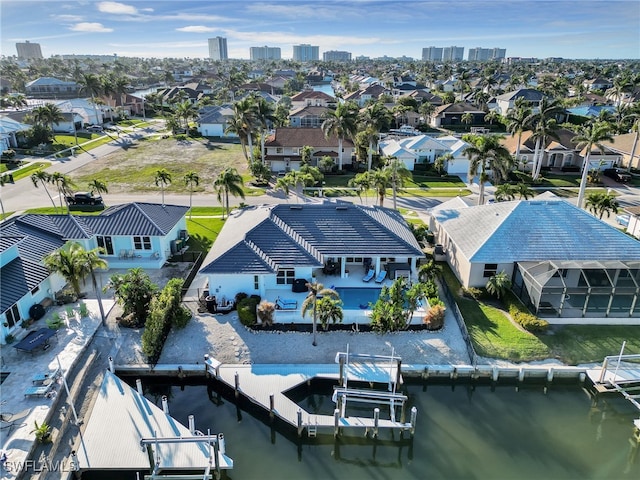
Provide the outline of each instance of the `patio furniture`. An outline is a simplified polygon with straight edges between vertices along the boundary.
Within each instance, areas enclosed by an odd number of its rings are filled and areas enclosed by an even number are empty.
[[[49,395],[53,390],[56,382],[52,381],[46,385],[34,386],[29,387],[25,390],[24,395],[26,397],[44,397]]]
[[[381,270],[376,277],[375,280],[376,283],[382,283],[385,279],[387,275],[387,271],[385,270]]]
[[[282,299],[278,296],[275,301],[275,303],[276,309],[285,310],[293,310],[297,309],[298,302],[296,300],[290,299]]]
[[[308,283],[306,279],[295,279],[292,285],[292,292],[296,293],[307,292],[308,289],[307,286]]]
[[[375,275],[375,269],[369,269],[369,270],[362,280],[365,282],[369,282]]]
[[[27,336],[14,346],[16,349],[31,353],[41,347],[44,351],[50,347],[49,340],[52,336],[56,335],[57,331],[47,328],[42,328],[38,330],[30,332]]]
[[[48,381],[52,381],[56,379],[60,374],[60,370],[56,369],[55,371],[51,372],[51,371],[44,373],[36,373],[32,378],[32,383],[35,385],[41,385]]]

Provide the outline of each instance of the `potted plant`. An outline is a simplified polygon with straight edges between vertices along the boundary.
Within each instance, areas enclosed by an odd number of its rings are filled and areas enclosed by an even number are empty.
[[[36,441],[39,443],[51,443],[51,428],[46,422],[42,422],[39,426],[36,420],[34,423],[35,429],[30,432],[35,433]]]

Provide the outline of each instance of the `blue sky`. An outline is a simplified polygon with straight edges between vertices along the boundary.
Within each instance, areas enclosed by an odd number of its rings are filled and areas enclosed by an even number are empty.
[[[470,46],[507,48],[507,56],[583,58],[640,58],[640,0],[511,0],[440,1],[332,0],[273,0],[269,1],[235,0],[169,1],[155,0],[116,1],[0,0],[1,50],[2,55],[16,55],[15,43],[27,40],[40,43],[45,58],[55,54],[116,54],[122,56],[203,58],[208,56],[207,37],[226,36],[230,58],[249,58],[249,46],[281,46],[283,58],[292,58],[292,44],[307,43],[320,46],[320,52],[330,50],[348,50],[354,55],[421,57],[422,47],[455,45],[465,47],[465,60]]]

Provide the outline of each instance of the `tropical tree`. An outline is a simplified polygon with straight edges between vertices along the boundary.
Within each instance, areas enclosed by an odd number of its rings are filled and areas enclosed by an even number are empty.
[[[253,148],[252,135],[256,128],[258,121],[256,115],[256,105],[253,97],[249,96],[234,103],[233,108],[233,117],[227,126],[225,132],[237,134],[239,136],[245,157],[248,163],[253,162]]]
[[[230,213],[229,194],[240,197],[244,200],[245,196],[243,189],[243,181],[241,176],[236,169],[231,167],[225,169],[219,174],[214,183],[214,188],[216,189],[218,201],[222,203],[224,208],[226,205],[226,213],[228,218]]]
[[[307,145],[306,145],[301,148],[300,153],[301,161],[301,165],[309,165],[311,160],[312,155],[314,150],[314,147]]]
[[[43,170],[39,170],[30,176],[33,185],[37,188],[41,185],[43,186],[55,210],[56,205],[47,187],[47,184],[50,183],[51,175]]]
[[[265,162],[265,142],[268,129],[276,119],[275,114],[275,110],[272,104],[262,97],[257,97],[255,100],[255,117],[260,130],[261,150],[261,160],[264,165]]]
[[[420,282],[426,283],[435,280],[435,278],[439,276],[442,271],[442,267],[436,263],[432,258],[426,263],[421,265],[418,270],[418,278]]]
[[[317,299],[316,306],[317,319],[320,323],[325,331],[328,329],[329,323],[335,324],[337,322],[342,322],[343,316],[342,302],[341,300],[328,297],[321,297],[323,298]]]
[[[472,124],[474,120],[474,116],[472,113],[468,112],[461,116],[461,122],[468,126]]]
[[[288,175],[283,175],[285,176],[280,177],[276,180],[275,189],[278,190],[282,190],[287,198],[287,203],[289,197],[290,189],[294,184],[294,178]]]
[[[98,179],[94,179],[89,182],[88,186],[91,193],[93,194],[98,193],[96,194],[108,193],[108,189],[106,183]]]
[[[611,213],[618,214],[619,205],[615,197],[611,194],[595,192],[586,196],[585,206],[595,215],[602,219],[605,212],[608,218]]]
[[[102,93],[103,87],[100,77],[92,73],[82,73],[76,82],[80,87],[79,92],[87,94],[91,97],[95,116],[95,122],[98,123],[100,122],[97,109],[96,97]]]
[[[376,332],[383,333],[406,329],[409,325],[414,313],[418,306],[419,299],[424,296],[424,283],[416,283],[409,288],[405,279],[401,277],[394,281],[390,287],[383,285],[380,295],[372,308],[371,315],[371,323],[372,327]]]
[[[162,168],[155,172],[155,185],[161,187],[162,201],[163,207],[165,203],[164,200],[164,194],[165,186],[168,186],[172,180],[171,173],[166,170],[167,169]]]
[[[471,145],[465,150],[464,155],[468,157],[470,161],[468,174],[470,181],[477,175],[478,169],[480,170],[479,181],[479,190],[478,205],[484,204],[484,184],[488,179],[487,170],[492,170],[495,176],[496,172],[505,172],[506,168],[510,164],[511,157],[508,151],[500,142],[503,137],[499,136],[473,135],[466,135],[462,138]]]
[[[514,200],[516,193],[516,187],[508,183],[503,183],[497,187],[495,193],[495,197],[496,201],[500,202]]]
[[[343,142],[345,138],[354,136],[357,128],[357,106],[351,102],[339,103],[335,110],[329,110],[325,115],[325,119],[321,126],[323,132],[326,138],[333,136],[337,136],[338,140],[339,159],[338,168],[341,172],[343,168]]]
[[[66,201],[66,197],[72,193],[72,189],[75,185],[69,176],[63,174],[58,172],[53,172],[49,177],[49,182],[55,185],[58,191],[58,194],[60,198],[60,207],[62,211],[63,207],[63,201],[67,202]],[[70,213],[69,209],[67,204],[68,213]]]
[[[142,326],[145,324],[151,301],[158,290],[158,286],[152,282],[148,274],[142,268],[139,267],[128,270],[127,274],[116,274],[111,276],[109,282],[104,289],[114,289],[114,296],[116,300],[123,308],[123,317],[133,314],[135,325]]]
[[[369,171],[365,172],[356,174],[353,178],[349,180],[348,185],[350,187],[357,188],[356,192],[360,199],[362,204],[362,193],[364,193],[371,188],[371,175]]]
[[[499,298],[505,294],[509,290],[511,286],[511,282],[506,272],[502,271],[497,273],[489,278],[486,285],[486,289],[488,293],[495,296]]]
[[[533,197],[534,193],[532,189],[525,183],[521,182],[515,185],[515,192],[518,196],[519,194],[519,199],[523,199],[523,197],[526,201],[529,197]]]
[[[368,141],[367,158],[367,171],[371,170],[372,166],[372,156],[374,151],[376,151],[380,133],[382,129],[388,129],[391,122],[391,112],[381,103],[376,102],[367,108],[361,115],[359,121],[359,125],[362,131],[366,132],[366,137]]]
[[[556,124],[555,115],[563,111],[561,103],[557,100],[549,101],[544,97],[540,102],[537,113],[532,113],[524,122],[532,127],[536,141],[532,169],[532,179],[536,180],[539,176],[541,169],[547,137],[556,138],[557,122]]]
[[[311,313],[313,321],[313,340],[312,345],[317,347],[316,337],[318,313],[318,296],[323,298],[328,297],[339,301],[339,294],[334,290],[329,288],[325,288],[323,284],[316,282],[306,284],[309,293],[303,302],[301,308],[302,317],[306,317],[307,313]]]
[[[60,108],[56,105],[48,102],[47,104],[34,108],[31,113],[31,117],[36,124],[46,127],[53,131],[53,126],[58,124],[64,120],[64,115]]]
[[[522,98],[518,98],[515,103],[515,108],[508,111],[506,118],[507,126],[507,131],[513,135],[517,133],[518,137],[516,151],[515,155],[516,161],[520,161],[521,138],[523,131],[528,128],[528,121],[531,115],[532,111],[530,102],[527,101]]]
[[[590,165],[589,161],[591,152],[594,146],[603,150],[602,141],[614,142],[610,130],[610,124],[595,122],[580,128],[579,133],[571,140],[577,143],[576,148],[585,148],[585,157],[583,165],[577,205],[579,208],[583,208],[588,174],[590,169]]]
[[[64,246],[52,252],[43,259],[44,265],[50,272],[59,274],[69,283],[77,297],[81,297],[81,291],[80,282],[88,275],[92,275],[95,284],[94,271],[97,269],[108,269],[107,262],[98,256],[99,249],[87,251],[78,242],[67,242]]]
[[[193,103],[189,100],[185,100],[178,103],[173,107],[174,114],[178,119],[179,121],[182,120],[182,125],[186,132],[189,128],[189,120],[193,118],[197,117],[198,113],[197,109]]]
[[[192,219],[192,196],[194,187],[198,187],[200,179],[197,173],[193,171],[189,171],[184,178],[185,183],[189,188],[189,209],[190,213],[189,218]]]
[[[397,189],[403,187],[406,180],[410,179],[412,175],[403,162],[394,157],[388,157],[384,159],[385,166],[382,168],[386,172],[391,184],[393,199],[393,208],[397,210]]]

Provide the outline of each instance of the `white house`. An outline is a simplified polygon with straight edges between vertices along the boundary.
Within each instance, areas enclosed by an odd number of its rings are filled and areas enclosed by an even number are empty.
[[[17,147],[16,133],[30,129],[31,125],[24,124],[4,116],[0,116],[0,153],[6,150]]]
[[[203,136],[210,137],[237,137],[236,133],[225,133],[228,123],[234,116],[232,107],[228,105],[223,105],[221,106],[209,106],[202,108],[199,112],[199,116],[197,120],[198,126],[198,130]]]
[[[534,112],[538,112],[539,103],[544,97],[543,93],[534,89],[522,88],[496,96],[496,108],[497,112],[504,116],[508,114],[509,111],[515,107],[515,101],[520,98],[526,100],[532,108]]]
[[[491,276],[504,271],[512,281],[514,293],[538,315],[557,323],[599,323],[640,324],[640,242],[564,200],[547,196],[543,200],[511,201],[470,207],[457,198],[433,208],[430,227],[436,234],[437,242],[444,247],[447,262],[464,287],[484,287]]]
[[[415,163],[433,163],[437,158],[450,153],[454,157],[444,166],[448,174],[466,174],[468,170],[468,160],[463,154],[468,144],[462,140],[452,136],[445,136],[436,138],[426,135],[418,135],[416,136],[401,138],[391,138],[381,141],[379,145],[380,153],[385,156],[395,157],[403,162],[408,170],[413,171]]]

